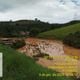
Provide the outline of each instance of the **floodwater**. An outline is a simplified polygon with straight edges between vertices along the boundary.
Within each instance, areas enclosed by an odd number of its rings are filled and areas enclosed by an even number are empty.
[[[79,49],[71,48],[65,45],[63,45],[63,43],[61,41],[53,40],[40,39],[34,38],[27,38],[26,40],[25,38],[26,46],[23,46],[25,47],[19,49],[19,51],[24,53],[28,56],[33,57],[33,55],[36,55],[41,53],[44,54],[48,54],[50,58],[52,58],[51,60],[45,57],[40,57],[38,61],[36,61],[37,63],[42,65],[43,66],[57,71],[62,73],[63,74],[68,76],[72,76],[76,75],[79,76],[80,74],[80,69],[79,71],[80,64],[80,60],[77,58],[80,56],[79,52],[80,54],[80,50]]]

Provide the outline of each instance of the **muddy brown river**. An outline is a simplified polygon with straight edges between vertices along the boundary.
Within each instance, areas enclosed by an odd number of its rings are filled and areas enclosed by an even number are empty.
[[[80,54],[80,50],[79,49],[75,49],[64,45],[63,44],[61,41],[53,40],[40,39],[34,38],[27,38],[26,40],[25,38],[26,46],[23,46],[25,47],[19,49],[20,52],[24,53],[28,56],[33,57],[33,55],[36,55],[41,53],[44,54],[48,54],[50,58],[52,58],[51,60],[45,57],[40,57],[39,60],[36,61],[37,63],[43,66],[57,71],[60,72],[65,75],[70,76],[74,76],[74,72],[75,74],[75,75],[79,76],[80,74],[80,68],[79,70],[80,66],[80,60],[77,58],[80,56],[79,52]]]

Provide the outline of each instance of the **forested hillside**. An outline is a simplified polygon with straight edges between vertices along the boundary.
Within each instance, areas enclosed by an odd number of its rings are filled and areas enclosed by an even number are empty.
[[[33,20],[26,20],[12,21],[4,22],[0,22],[0,37],[24,37],[33,36],[33,37],[37,35],[42,32],[48,31],[54,29],[63,27],[67,27],[69,25],[79,23],[80,21],[73,21],[65,24],[61,24],[55,23],[57,24],[51,24],[47,22],[43,22],[37,19]]]

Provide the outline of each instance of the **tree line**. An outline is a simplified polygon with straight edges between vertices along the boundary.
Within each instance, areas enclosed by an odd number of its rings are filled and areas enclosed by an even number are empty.
[[[43,32],[58,28],[64,27],[70,25],[77,23],[79,23],[80,21],[74,21],[67,23],[63,24],[59,24],[55,23],[56,24],[51,24],[47,22],[43,22],[39,20],[35,19],[36,20],[26,20],[12,21],[0,22],[0,37],[25,37],[30,36],[34,37],[40,33]],[[21,33],[24,32],[24,34]]]

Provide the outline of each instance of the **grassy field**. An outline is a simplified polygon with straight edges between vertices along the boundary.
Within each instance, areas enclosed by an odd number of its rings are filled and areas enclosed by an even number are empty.
[[[64,37],[71,33],[73,33],[77,31],[80,31],[80,23],[77,24],[76,24],[66,27],[62,28],[49,31],[45,32],[39,34],[38,37],[43,38],[50,38],[55,39],[53,38],[60,39],[64,39]]]
[[[4,56],[4,61],[3,59],[4,64],[3,67],[4,71],[3,69],[4,74],[2,75],[4,75],[2,79],[0,77],[0,80],[74,80],[70,77],[66,77],[64,76],[65,77],[60,76],[62,77],[43,77],[39,76],[39,73],[55,74],[56,72],[43,67],[37,64],[36,63],[34,60],[26,56],[25,55],[18,52],[8,47],[6,47],[2,45],[0,45],[0,52],[2,52]]]

